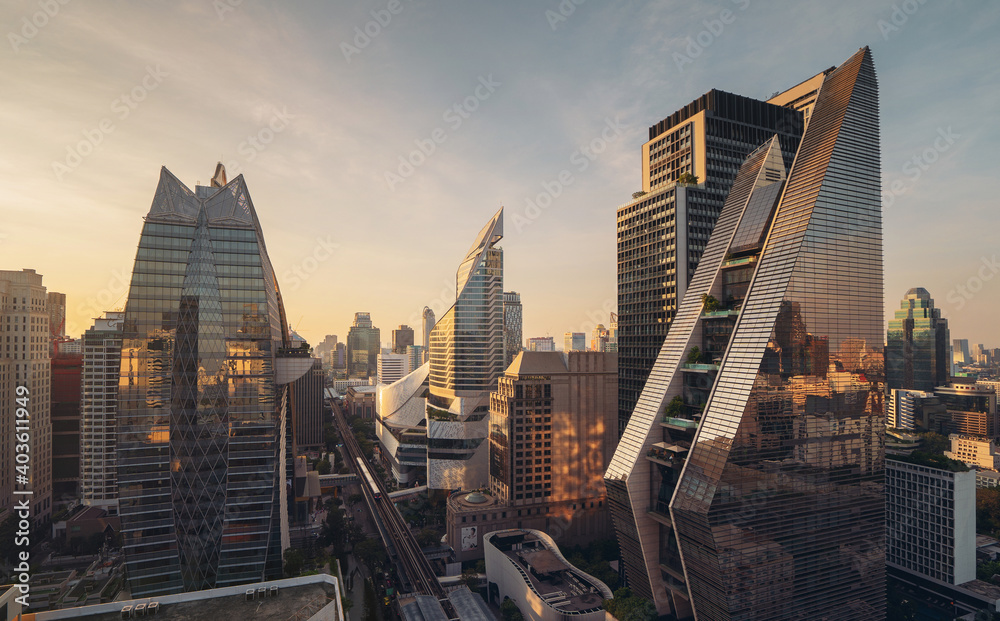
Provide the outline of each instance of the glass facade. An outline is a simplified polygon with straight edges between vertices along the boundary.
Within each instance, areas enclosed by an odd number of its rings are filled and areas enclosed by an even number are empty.
[[[289,344],[283,306],[257,218],[242,176],[222,187],[188,189],[165,168],[140,238],[123,324],[119,391],[117,460],[119,500],[128,575],[133,597],[211,588],[281,577],[281,523],[285,508],[280,501],[287,402],[286,387],[276,385],[275,356]]]
[[[508,368],[522,349],[523,336],[522,331],[522,307],[519,292],[503,292],[504,333],[504,369]]]
[[[924,288],[913,288],[906,293],[893,319],[888,322],[886,357],[886,380],[888,389],[911,389],[923,391],[932,391],[937,387],[946,385],[949,380],[952,360],[947,319],[942,318],[940,309],[934,308],[934,301]]]
[[[868,48],[825,76],[787,180],[777,137],[745,160],[605,477],[629,586],[636,592],[652,598],[661,614],[716,620],[875,619],[885,615],[884,484],[884,362],[882,352],[882,263],[877,84]]]
[[[456,302],[435,325],[430,334],[428,418],[428,486],[432,489],[472,489],[488,485],[487,441],[489,396],[504,368],[503,250],[495,246],[503,237],[503,212],[501,208],[481,231],[458,269],[456,284]],[[445,440],[462,440],[459,445]]]
[[[361,312],[355,314],[355,320],[349,331],[347,339],[347,362],[348,378],[359,379],[375,377],[377,373],[377,357],[381,350],[380,331],[377,327],[374,327],[369,313]]]

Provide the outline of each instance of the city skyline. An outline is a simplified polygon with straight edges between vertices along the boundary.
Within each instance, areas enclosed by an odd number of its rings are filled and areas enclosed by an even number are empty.
[[[310,11],[235,3],[160,5],[122,13],[110,5],[62,5],[38,27],[28,27],[40,4],[19,2],[0,10],[10,32],[0,66],[11,82],[2,126],[18,149],[0,158],[7,182],[0,194],[2,255],[6,269],[37,269],[49,290],[67,293],[67,334],[78,338],[105,311],[123,307],[134,258],[134,222],[149,209],[148,191],[162,165],[188,180],[206,183],[216,160],[254,186],[291,325],[313,345],[328,333],[344,336],[355,311],[370,311],[376,326],[418,325],[424,305],[441,315],[455,287],[445,268],[461,258],[466,232],[502,206],[507,207],[505,286],[520,292],[525,305],[524,336],[587,332],[615,309],[614,210],[642,185],[635,167],[648,126],[714,87],[763,99],[868,43],[880,62],[883,121],[882,151],[886,278],[884,320],[891,317],[896,301],[911,287],[925,287],[938,302],[955,338],[1000,344],[1000,329],[987,327],[988,312],[1000,299],[989,226],[979,226],[998,187],[989,167],[988,146],[997,136],[987,107],[998,93],[987,62],[999,45],[989,36],[1000,9],[918,5],[909,13],[890,2],[831,7],[771,8],[740,1],[712,5],[637,7],[583,3],[561,13],[558,3],[488,7],[402,1],[391,14],[384,3]],[[412,157],[412,175],[398,163],[421,145],[432,154]],[[515,47],[496,34],[498,25],[519,32]],[[943,218],[940,205],[958,205],[964,218]],[[962,243],[911,244],[932,234]],[[437,240],[418,255],[410,247],[420,237]],[[591,161],[578,152],[592,143],[602,151]],[[552,204],[532,220],[528,202]],[[781,12],[783,30],[764,27]],[[361,273],[386,275],[364,284]]]

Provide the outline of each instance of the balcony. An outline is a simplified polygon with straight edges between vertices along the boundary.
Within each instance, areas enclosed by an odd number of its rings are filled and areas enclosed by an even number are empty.
[[[661,524],[672,528],[672,523],[669,512],[668,502],[657,500],[656,503],[647,507],[647,515]]]
[[[689,363],[684,363],[682,366],[682,370],[702,373],[715,372],[719,371],[719,365],[715,364]]]
[[[698,421],[681,418],[666,416],[664,416],[661,425],[667,428],[684,431],[691,431],[696,430],[699,424]]]
[[[679,468],[683,465],[686,453],[688,452],[689,448],[676,444],[668,444],[664,442],[658,442],[651,447],[647,453],[647,459],[666,466]]]

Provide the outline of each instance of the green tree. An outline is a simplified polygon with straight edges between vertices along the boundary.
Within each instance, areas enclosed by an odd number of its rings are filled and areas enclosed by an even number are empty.
[[[350,494],[347,499],[348,505],[352,506],[361,503],[363,503],[365,499],[363,494],[359,492]]]
[[[330,473],[332,469],[332,466],[328,460],[321,460],[316,465],[316,471],[321,475],[326,475]]]
[[[416,538],[419,545],[423,548],[429,547],[435,545],[440,539],[438,532],[430,528],[424,528],[417,533]]]
[[[706,312],[713,312],[718,310],[720,306],[718,299],[706,293],[702,295],[701,299],[703,304],[703,310]]]
[[[284,568],[285,576],[290,578],[299,576],[301,574],[304,563],[304,558],[302,552],[299,550],[294,548],[290,548],[285,551],[284,556],[285,563]]]
[[[676,418],[681,416],[685,410],[683,398],[679,395],[673,398],[668,404],[664,412],[665,416]]]
[[[605,600],[603,606],[609,612],[619,621],[656,621],[658,617],[654,604],[650,601],[632,594],[626,586],[614,592],[614,598],[610,600]]]
[[[683,173],[677,178],[677,183],[682,184],[698,184],[699,180],[698,176],[690,173]]]
[[[501,614],[504,621],[523,621],[523,615],[513,600],[509,598],[505,598],[500,607]]]
[[[700,362],[702,356],[700,348],[698,346],[694,346],[689,350],[687,358],[687,364],[696,364]]]
[[[949,438],[943,435],[933,432],[927,432],[919,434],[923,441],[921,449],[924,452],[940,454],[951,450],[951,442]]]
[[[381,566],[385,561],[386,555],[380,544],[376,539],[368,538],[356,544],[354,548],[354,555],[357,560],[362,563],[372,571]]]
[[[976,493],[976,529],[978,533],[994,536],[1000,531],[1000,488],[990,487],[986,488],[977,488]]]

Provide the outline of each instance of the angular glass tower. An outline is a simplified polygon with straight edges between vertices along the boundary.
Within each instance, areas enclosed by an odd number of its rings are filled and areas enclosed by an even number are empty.
[[[654,601],[660,613],[704,620],[878,619],[884,617],[884,364],[882,352],[882,262],[877,84],[869,49],[865,48],[825,76],[787,178],[777,136],[744,160],[605,478],[629,587]]]
[[[456,278],[457,301],[441,318],[430,333],[430,368],[427,413],[428,487],[437,490],[472,489],[488,486],[488,449],[487,436],[489,405],[489,396],[504,368],[503,250],[495,246],[503,237],[503,211],[502,207],[482,229],[459,267]]]
[[[934,302],[927,290],[919,287],[908,290],[893,320],[888,321],[886,360],[887,389],[908,389],[931,391],[948,383],[952,364],[949,332],[947,319],[941,317],[941,310],[934,307]]]
[[[242,175],[227,184],[221,164],[210,187],[198,186],[193,193],[164,167],[140,239],[125,312],[122,340],[118,414],[118,489],[128,576],[133,596],[139,597],[211,588],[281,577],[282,526],[288,528],[283,494],[287,397],[287,387],[278,384],[276,359],[281,348],[289,346],[287,325],[274,271],[267,254],[260,225]]]

